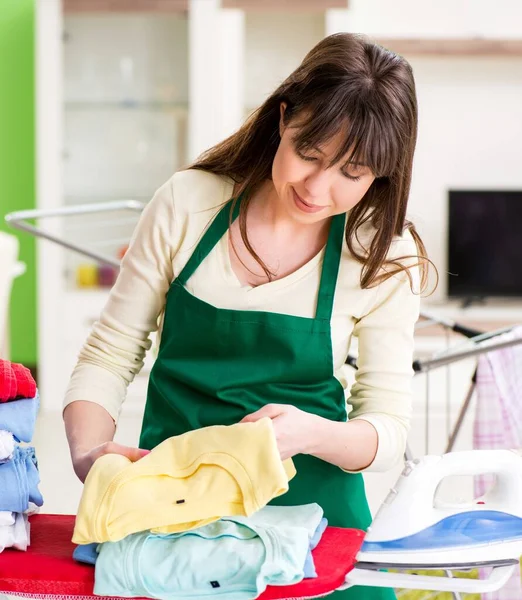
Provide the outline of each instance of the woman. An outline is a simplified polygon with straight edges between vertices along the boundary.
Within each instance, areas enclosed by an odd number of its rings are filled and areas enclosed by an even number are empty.
[[[424,249],[412,226],[405,221],[417,127],[416,93],[411,69],[405,59],[351,34],[336,34],[321,41],[237,133],[204,154],[191,168],[174,175],[155,195],[142,216],[105,309],[83,349],[67,393],[64,416],[75,471],[82,481],[96,458],[107,452],[123,453],[134,461],[166,438],[200,427],[271,418],[282,459],[293,457],[298,473],[290,488],[277,502],[291,505],[318,502],[331,525],[366,528],[371,520],[360,470],[386,470],[403,457],[409,421],[413,328],[418,315]],[[141,368],[149,333],[156,329],[160,315],[161,345],[151,374],[139,449],[120,446],[111,441],[127,385]],[[352,408],[348,422],[342,371],[352,335],[359,339],[358,373],[348,401]],[[351,589],[334,597],[367,599],[393,598],[391,590]]]

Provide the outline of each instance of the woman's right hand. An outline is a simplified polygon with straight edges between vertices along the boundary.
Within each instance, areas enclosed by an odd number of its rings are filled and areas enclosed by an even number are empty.
[[[133,462],[135,462],[146,455],[151,451],[143,449],[121,445],[112,441],[108,441],[97,446],[85,453],[76,455],[73,461],[74,470],[79,479],[84,482],[92,466],[97,459],[106,454],[119,454],[124,456]]]

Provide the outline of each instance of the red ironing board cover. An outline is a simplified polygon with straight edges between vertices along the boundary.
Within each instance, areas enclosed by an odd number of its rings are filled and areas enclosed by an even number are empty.
[[[100,600],[102,596],[93,596],[94,576],[94,566],[80,564],[73,560],[72,555],[75,546],[71,541],[75,517],[71,515],[45,515],[41,514],[30,517],[31,529],[31,544],[26,552],[7,549],[0,553],[0,593],[11,593],[28,597],[56,599],[93,598]],[[346,575],[353,567],[356,555],[363,541],[364,532],[354,529],[344,529],[328,527],[323,535],[321,542],[313,552],[318,578],[305,580],[293,586],[277,587],[269,587],[259,598],[263,600],[289,600],[319,597],[330,593],[342,585]]]

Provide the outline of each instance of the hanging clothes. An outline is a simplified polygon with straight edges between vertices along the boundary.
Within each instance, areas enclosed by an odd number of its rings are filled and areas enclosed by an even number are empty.
[[[479,355],[476,376],[476,406],[473,427],[473,447],[477,449],[513,449],[522,447],[522,343],[520,344]],[[520,566],[518,566],[506,584],[498,591],[481,595],[483,600],[520,600],[522,596],[522,588]],[[478,497],[484,494],[495,481],[493,475],[483,475],[475,478],[475,496]],[[510,331],[494,338],[496,342],[513,340],[522,338],[522,327],[518,327]]]

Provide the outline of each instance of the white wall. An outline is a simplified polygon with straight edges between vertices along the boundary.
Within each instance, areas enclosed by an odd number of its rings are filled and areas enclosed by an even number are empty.
[[[517,38],[521,37],[522,17],[522,3],[517,0],[396,0],[350,0],[348,12],[351,31],[369,34],[394,37],[455,37],[474,36],[509,37]]]
[[[440,270],[441,284],[433,299],[443,299],[446,289],[447,189],[522,189],[522,120],[521,116],[522,98],[522,59],[411,59],[417,82],[419,105],[419,134],[410,204],[410,215],[418,224],[433,260]]]
[[[243,91],[244,15],[242,11],[221,9],[219,0],[189,0],[189,98],[190,106],[189,121],[188,158],[189,162],[196,159],[199,154],[216,144],[240,127],[243,119]]]
[[[62,152],[62,100],[63,86],[61,33],[63,28],[61,0],[50,0],[45,3],[36,3],[35,39],[36,75],[35,85],[36,99],[36,192],[38,209],[55,209],[61,206],[63,189]],[[38,345],[38,384],[43,408],[60,405],[63,394],[56,377],[62,370],[60,344],[56,332],[60,330],[63,311],[63,295],[55,293],[61,288],[63,256],[58,246],[43,240],[37,240]],[[47,224],[46,230],[55,235],[61,235],[60,224],[54,220]]]
[[[288,75],[297,68],[309,50],[325,36],[324,19],[322,13],[259,13],[254,12],[246,14],[245,25],[245,109],[255,108],[265,100]]]

